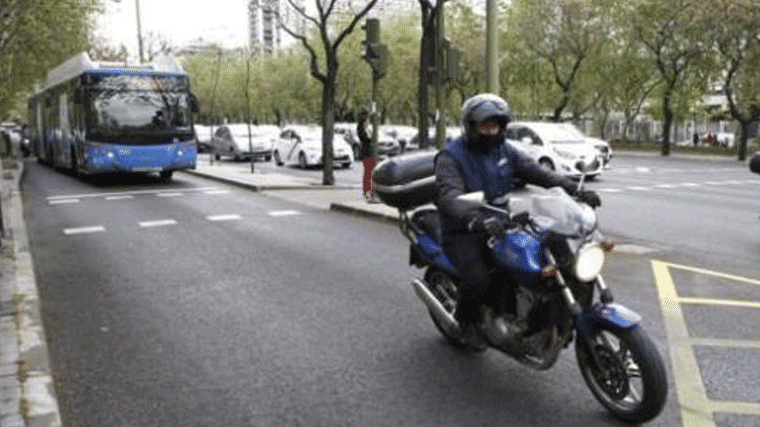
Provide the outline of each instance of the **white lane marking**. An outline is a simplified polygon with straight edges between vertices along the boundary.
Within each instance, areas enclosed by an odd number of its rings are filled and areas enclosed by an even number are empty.
[[[722,184],[720,182],[712,181],[706,181],[708,182],[704,182],[704,184],[714,185],[718,185]]]
[[[635,170],[638,172],[650,172],[650,168],[646,167],[637,167]]]
[[[165,193],[157,193],[156,196],[161,197],[176,197],[184,195],[182,194],[184,193],[176,192],[167,192]]]
[[[49,205],[62,204],[77,203],[81,200],[77,199],[61,199],[57,200],[49,200]]]
[[[125,195],[152,194],[163,193],[167,190],[141,190],[139,191],[116,192],[102,193],[94,193],[70,195],[65,195],[51,196],[47,197],[47,200],[67,199],[78,198],[94,198],[110,196]],[[186,192],[202,192],[216,189],[216,187],[200,187],[192,189],[184,190]]]
[[[678,186],[687,187],[695,187],[701,185],[697,183],[687,182],[685,183],[677,184]]]
[[[619,189],[603,188],[605,189],[600,189],[596,191],[602,192],[606,192],[611,193],[619,192],[623,191]]]
[[[729,184],[734,185],[741,184],[741,181],[734,180],[730,180],[728,181],[724,181],[724,184]]]
[[[153,227],[167,226],[172,225],[176,225],[178,221],[171,219],[167,219],[163,220],[159,220],[147,221],[139,222],[139,226],[144,228]]]
[[[229,214],[227,215],[219,215],[207,216],[207,219],[211,221],[222,221],[235,220],[239,220],[243,218],[240,215],[236,214]]]
[[[672,184],[658,184],[660,185],[656,185],[653,187],[660,188],[664,188],[668,189],[673,188],[676,186]]]
[[[130,195],[122,195],[120,196],[109,196],[105,197],[105,200],[110,201],[119,200],[134,199],[134,196]]]
[[[268,215],[275,217],[284,216],[294,215],[298,215],[302,213],[301,212],[294,210],[284,210],[282,211],[272,211],[268,212]]]
[[[626,188],[630,190],[641,191],[646,191],[650,189],[646,187],[636,186],[631,186]]]
[[[91,226],[89,227],[67,228],[63,230],[64,235],[82,234],[86,233],[103,232],[106,230],[103,226]]]
[[[205,191],[204,194],[213,195],[227,194],[232,192],[229,190],[208,190],[210,191]]]

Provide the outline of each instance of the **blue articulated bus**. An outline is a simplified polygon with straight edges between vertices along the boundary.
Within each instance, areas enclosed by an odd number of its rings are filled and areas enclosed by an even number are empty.
[[[158,172],[161,178],[168,181],[175,170],[194,169],[196,165],[197,142],[193,128],[192,113],[197,111],[197,102],[190,90],[188,77],[174,58],[166,57],[154,63],[131,66],[91,61],[87,53],[80,53],[49,72],[43,87],[28,97],[28,110],[33,150],[40,162],[51,165],[58,169],[71,169],[77,176],[115,172]]]

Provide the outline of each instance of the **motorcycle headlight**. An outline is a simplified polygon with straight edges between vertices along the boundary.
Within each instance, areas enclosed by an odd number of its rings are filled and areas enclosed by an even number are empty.
[[[576,276],[580,281],[587,282],[593,280],[601,272],[605,259],[605,255],[601,246],[596,243],[590,243],[583,246],[578,252],[574,268]]]

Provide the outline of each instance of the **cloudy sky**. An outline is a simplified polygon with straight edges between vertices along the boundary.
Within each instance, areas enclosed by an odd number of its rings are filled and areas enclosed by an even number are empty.
[[[247,21],[247,0],[216,0],[205,2],[189,2],[185,0],[139,0],[143,39],[152,32],[161,34],[174,45],[181,46],[197,40],[200,36],[206,41],[219,43],[225,47],[238,47],[246,45],[248,28]],[[106,43],[115,47],[125,44],[130,54],[136,57],[137,47],[137,26],[135,0],[105,0],[106,13],[98,18],[96,35],[105,39]]]

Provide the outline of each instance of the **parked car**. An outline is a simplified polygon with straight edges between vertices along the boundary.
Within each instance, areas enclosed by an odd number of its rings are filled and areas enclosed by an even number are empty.
[[[197,153],[207,153],[211,152],[211,143],[210,126],[196,124],[194,125],[197,142]]]
[[[560,123],[530,122],[512,122],[507,125],[507,138],[522,144],[523,148],[542,166],[566,176],[577,178],[581,176],[581,171],[578,167],[578,161],[588,165],[587,178],[594,178],[602,172],[603,164],[596,149],[588,143],[583,135],[572,124]]]
[[[591,137],[585,137],[586,141],[595,148],[598,152],[604,168],[609,168],[610,161],[613,156],[613,152],[610,145],[605,141],[599,138]]]
[[[250,142],[249,139],[249,129],[247,124],[227,124],[217,128],[211,140],[211,147],[214,157],[218,160],[222,156],[228,156],[233,158],[237,161],[241,160],[262,159],[266,161],[270,161],[272,157],[272,152],[275,141],[278,137],[279,127],[272,125],[250,125]]]
[[[288,126],[283,129],[275,143],[273,151],[273,156],[277,165],[296,165],[305,169],[312,166],[318,166],[323,164],[322,153],[322,130],[320,126]],[[349,168],[354,159],[351,147],[341,138],[333,138],[333,155],[334,165],[339,165],[344,168]]]

